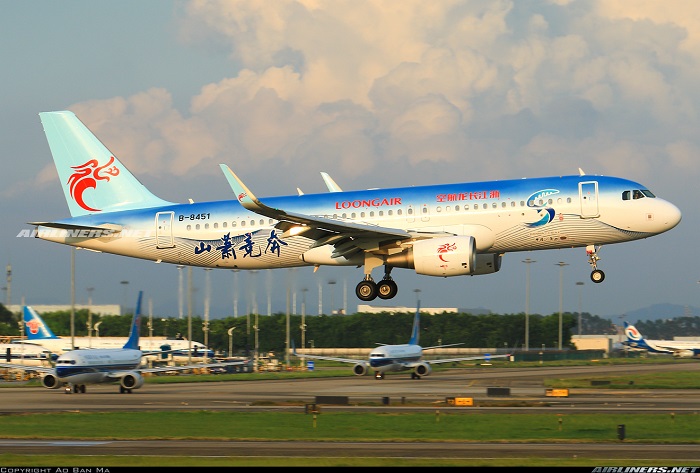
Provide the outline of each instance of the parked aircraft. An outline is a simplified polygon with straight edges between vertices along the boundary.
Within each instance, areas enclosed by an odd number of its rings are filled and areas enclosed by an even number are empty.
[[[374,371],[375,379],[383,379],[386,372],[391,372],[412,370],[411,379],[417,379],[430,375],[432,371],[431,365],[465,361],[490,359],[495,358],[509,358],[509,354],[476,356],[468,357],[427,360],[423,358],[423,351],[432,349],[460,345],[462,343],[424,347],[419,346],[420,324],[420,304],[418,304],[415,315],[410,340],[405,344],[382,344],[370,352],[368,359],[354,359],[315,355],[299,354],[294,347],[292,354],[300,358],[308,358],[334,361],[353,364],[353,374],[360,376],[366,375],[370,370]]]
[[[73,349],[72,342],[76,348],[120,348],[126,343],[127,337],[68,337],[59,337],[55,335],[36,311],[30,306],[23,306],[23,313],[26,339],[21,343],[28,345],[36,345],[44,347],[54,353],[60,354]],[[214,352],[201,343],[184,339],[172,339],[164,337],[140,337],[140,349],[147,355],[158,357],[164,354],[176,361],[180,361],[184,358],[193,358],[198,359],[214,357]]]
[[[0,363],[0,367],[39,372],[42,373],[42,385],[49,389],[57,389],[63,386],[67,387],[65,392],[86,393],[86,385],[113,382],[118,382],[120,387],[120,393],[131,393],[133,389],[139,389],[144,383],[143,373],[190,370],[196,368],[229,366],[247,364],[247,360],[234,362],[169,366],[149,368],[141,368],[143,353],[139,348],[142,292],[140,290],[128,340],[122,348],[106,348],[78,349],[65,352],[56,359],[55,367],[50,368],[37,366],[33,367],[10,363]]]
[[[645,339],[639,331],[632,325],[624,321],[624,328],[626,339],[623,344],[631,348],[646,350],[651,353],[665,354],[669,354],[679,358],[687,358],[698,357],[700,354],[700,342],[694,341],[679,341],[653,340]]]
[[[326,175],[322,175],[330,192],[258,199],[226,164],[220,166],[237,200],[182,204],[166,201],[152,194],[88,129],[71,111],[39,113],[72,217],[59,220],[33,222],[35,237],[81,248],[178,265],[247,270],[327,265],[364,267],[364,277],[356,286],[356,295],[360,300],[392,299],[399,289],[391,274],[393,268],[406,268],[422,275],[441,277],[490,274],[499,271],[504,253],[578,247],[585,248],[593,282],[600,283],[606,276],[598,266],[601,245],[644,239],[673,229],[681,220],[681,212],[675,205],[655,196],[645,185],[623,178],[584,174],[548,177],[352,191],[344,191]],[[379,282],[373,281],[372,270],[383,265],[385,273]]]
[[[32,345],[10,342],[12,343],[0,343],[0,358],[5,360],[8,363],[17,363],[36,366],[43,365],[48,365],[51,360],[53,354],[48,350],[41,346]]]

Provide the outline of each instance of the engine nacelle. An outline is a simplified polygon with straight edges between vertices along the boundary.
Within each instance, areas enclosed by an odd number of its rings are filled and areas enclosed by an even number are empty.
[[[369,370],[369,367],[367,363],[358,363],[353,366],[353,373],[358,376],[362,376],[367,374]]]
[[[144,383],[144,378],[140,373],[136,372],[129,372],[122,377],[120,381],[121,387],[125,389],[137,389],[141,387]]]
[[[412,248],[400,253],[388,256],[385,262],[390,266],[414,269],[417,274],[444,277],[475,274],[476,268],[476,243],[473,236],[453,236],[427,239],[414,242]]]
[[[471,274],[476,275],[489,274],[494,273],[499,271],[501,267],[502,255],[500,254],[476,254],[476,264],[474,272]]]
[[[41,378],[41,382],[44,387],[48,389],[56,389],[60,388],[62,383],[61,383],[55,375],[50,373],[45,375]]]
[[[673,356],[679,358],[691,358],[695,356],[695,354],[693,350],[681,350],[677,351],[674,351]]]
[[[422,362],[415,366],[414,370],[415,374],[421,377],[430,375],[432,371],[431,367],[428,363]]]

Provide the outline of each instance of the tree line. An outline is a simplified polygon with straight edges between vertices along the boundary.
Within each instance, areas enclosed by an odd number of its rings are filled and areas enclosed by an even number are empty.
[[[458,343],[465,348],[494,348],[513,351],[523,348],[526,317],[524,313],[513,314],[421,313],[420,345],[425,346]],[[359,313],[348,315],[308,315],[304,318],[305,328],[304,339],[307,348],[373,348],[377,343],[394,344],[406,343],[410,335],[414,313],[386,313]],[[198,316],[191,318],[192,341],[206,342],[216,352],[227,353],[231,343],[234,354],[248,354],[255,348],[255,326],[257,322],[259,352],[283,353],[286,344],[287,316],[281,312],[270,315],[246,315],[209,320],[209,330],[205,338],[204,318]],[[700,317],[679,317],[660,321],[636,322],[635,326],[647,339],[671,339],[677,334],[700,336]],[[548,315],[530,314],[528,318],[530,347],[554,348],[558,346],[559,312]],[[190,329],[188,319],[141,316],[141,337],[187,337]],[[128,336],[132,318],[129,314],[122,316],[92,314],[93,327],[100,322],[92,336]],[[618,334],[621,329],[610,320],[587,313],[581,313],[581,335]],[[41,314],[42,318],[56,335],[67,338],[71,335],[69,310]],[[562,348],[573,349],[571,337],[578,334],[579,313],[563,312],[562,317]],[[20,336],[17,317],[0,304],[0,335]],[[302,315],[289,315],[289,332],[295,346],[301,349],[302,329]],[[88,336],[88,310],[74,311],[74,336]]]

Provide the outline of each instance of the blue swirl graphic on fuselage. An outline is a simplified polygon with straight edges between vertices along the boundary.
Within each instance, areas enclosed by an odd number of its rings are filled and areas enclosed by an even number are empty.
[[[552,208],[548,208],[546,209],[538,209],[537,212],[539,213],[543,213],[543,216],[537,221],[532,223],[528,223],[527,226],[531,228],[542,226],[550,222],[554,219],[555,214],[555,210]]]
[[[547,197],[554,195],[559,193],[559,190],[555,189],[545,189],[536,192],[531,195],[527,200],[527,206],[536,208],[545,206],[547,201]],[[542,199],[543,203],[538,205],[536,202]]]

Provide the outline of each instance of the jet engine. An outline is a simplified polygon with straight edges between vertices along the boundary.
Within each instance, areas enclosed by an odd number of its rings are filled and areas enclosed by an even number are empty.
[[[679,358],[691,358],[695,356],[695,354],[693,350],[681,350],[677,351],[674,351],[673,356]]]
[[[358,363],[353,366],[353,373],[358,376],[362,376],[367,374],[369,369],[369,368],[367,363]]]
[[[427,363],[423,362],[420,362],[414,369],[414,373],[420,377],[427,376],[431,374],[432,370],[431,366]]]
[[[120,381],[121,387],[128,390],[141,388],[140,387],[144,384],[144,380],[143,376],[139,373],[135,372],[129,372],[122,377]]]
[[[501,267],[502,255],[500,254],[476,254],[476,264],[474,272],[471,274],[476,275],[489,274],[494,273],[499,271]]]
[[[401,253],[392,255],[387,258],[386,263],[391,266],[414,269],[418,274],[443,277],[475,274],[476,268],[476,243],[473,236],[455,236],[451,237],[439,237],[415,241],[412,247]]]
[[[48,374],[44,375],[41,380],[42,385],[46,388],[49,389],[56,389],[60,388],[62,383],[60,383],[57,377],[53,374]]]

